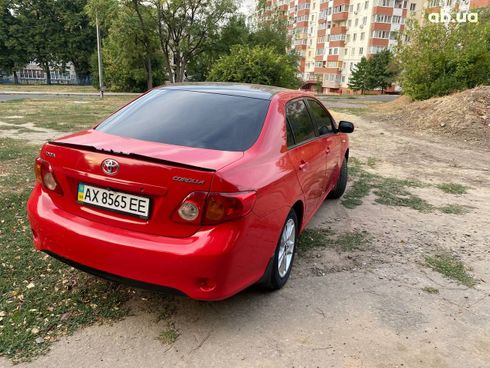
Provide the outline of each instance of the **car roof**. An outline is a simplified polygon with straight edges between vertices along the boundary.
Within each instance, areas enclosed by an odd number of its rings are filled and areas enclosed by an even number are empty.
[[[179,90],[195,92],[221,94],[253,98],[266,100],[270,100],[276,94],[284,92],[289,93],[299,92],[297,91],[280,87],[271,86],[256,84],[228,83],[213,83],[205,82],[203,83],[180,83],[162,86],[156,88],[161,89]]]

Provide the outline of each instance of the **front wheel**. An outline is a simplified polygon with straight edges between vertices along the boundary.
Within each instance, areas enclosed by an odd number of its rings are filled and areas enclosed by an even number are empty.
[[[294,210],[291,210],[282,229],[281,233],[271,266],[264,284],[269,290],[276,290],[282,288],[286,283],[290,275],[293,264],[299,229],[297,216]]]
[[[330,192],[327,197],[327,198],[332,199],[337,199],[341,197],[344,193],[346,188],[348,176],[347,158],[344,158],[338,179],[334,187]]]

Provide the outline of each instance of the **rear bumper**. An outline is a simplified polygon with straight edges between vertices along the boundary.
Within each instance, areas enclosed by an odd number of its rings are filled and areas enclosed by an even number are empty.
[[[208,300],[218,300],[227,298],[259,280],[265,270],[269,259],[268,252],[253,258],[253,263],[247,256],[257,240],[247,229],[254,220],[252,214],[244,219],[201,230],[188,238],[172,238],[126,230],[91,221],[64,211],[55,206],[48,194],[37,185],[32,193],[27,206],[29,219],[33,233],[35,247],[39,250],[52,254],[66,262],[84,270],[114,280],[136,282],[138,287],[142,285],[174,289],[195,299]]]

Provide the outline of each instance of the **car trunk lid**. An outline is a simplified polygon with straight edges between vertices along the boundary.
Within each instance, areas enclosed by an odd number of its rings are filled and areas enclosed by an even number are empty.
[[[196,232],[200,226],[174,223],[171,219],[172,214],[186,196],[193,191],[209,191],[215,171],[243,157],[243,152],[232,152],[180,146],[145,141],[112,135],[92,130],[88,130],[65,137],[46,144],[42,152],[42,158],[48,161],[53,169],[56,178],[63,189],[64,195],[50,194],[53,201],[59,208],[87,219],[130,230],[174,237],[187,237]],[[80,203],[78,193],[80,184],[150,199],[150,206],[148,219]],[[109,175],[102,169],[102,163],[109,159],[117,161],[120,170],[114,175]]]

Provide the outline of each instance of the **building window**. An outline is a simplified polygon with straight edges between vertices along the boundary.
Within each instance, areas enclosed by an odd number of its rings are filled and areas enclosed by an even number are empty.
[[[360,47],[359,50],[359,55],[362,55],[363,53],[363,47]]]
[[[365,1],[364,5],[364,9],[367,10],[369,5],[369,2],[367,1]]]
[[[410,9],[411,11],[415,11],[416,9],[416,4],[415,3],[411,3],[410,5]]]
[[[388,31],[373,31],[372,36],[372,38],[387,39],[389,38],[390,34],[390,32]]]
[[[361,32],[360,35],[360,40],[364,40],[365,36],[365,32]]]
[[[353,35],[353,41],[356,41],[357,37],[357,35],[355,32]]]
[[[358,25],[358,18],[356,18],[354,24],[357,28]]]

